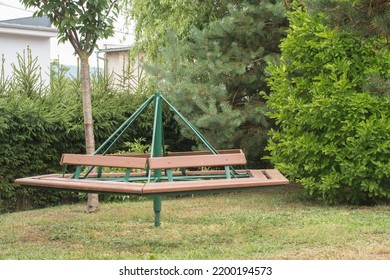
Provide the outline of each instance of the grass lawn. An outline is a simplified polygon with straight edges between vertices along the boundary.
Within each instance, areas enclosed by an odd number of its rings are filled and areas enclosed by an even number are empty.
[[[390,259],[390,205],[370,207],[344,206],[331,207],[307,201],[298,187],[290,187],[282,189],[271,189],[259,191],[175,198],[163,198],[161,219],[162,225],[159,229],[154,227],[154,214],[152,210],[152,201],[148,200],[133,202],[100,204],[100,212],[89,214],[84,213],[84,205],[70,205],[31,211],[0,215],[0,259],[143,259],[293,259]]]

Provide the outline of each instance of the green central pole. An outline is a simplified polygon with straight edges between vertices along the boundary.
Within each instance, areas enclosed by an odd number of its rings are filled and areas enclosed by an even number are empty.
[[[152,146],[151,157],[159,157],[163,156],[163,139],[162,116],[162,99],[160,94],[156,93],[154,97],[154,118],[153,133]],[[162,198],[161,195],[154,195],[154,202],[153,206],[155,214],[155,226],[158,227],[160,226],[160,222],[161,202]],[[160,180],[162,173],[161,169],[159,170],[154,170],[154,177],[158,180]]]

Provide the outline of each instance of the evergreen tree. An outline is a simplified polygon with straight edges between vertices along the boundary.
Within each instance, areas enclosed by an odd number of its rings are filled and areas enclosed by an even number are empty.
[[[277,58],[280,54],[278,46],[287,26],[284,1],[261,1],[242,1],[229,5],[224,16],[211,22],[204,29],[193,28],[186,40],[179,40],[172,33],[167,45],[161,52],[161,62],[147,67],[157,86],[204,135],[217,148],[243,148],[250,161],[258,163],[262,154],[262,149],[265,145],[269,125],[264,113],[265,109],[264,102],[260,95],[260,91],[268,91],[264,71],[268,60]]]
[[[130,23],[133,19],[136,23],[135,26],[136,48],[145,53],[148,60],[158,60],[159,56],[158,49],[166,46],[168,38],[165,33],[168,31],[174,33],[177,38],[184,39],[188,36],[192,27],[202,29],[210,23],[213,19],[220,18],[226,14],[228,4],[242,2],[242,0],[204,0],[200,1],[180,0],[124,0],[124,6],[128,7],[129,11],[127,21]]]
[[[351,1],[341,0],[312,0],[308,1],[304,1],[309,11],[316,13],[320,12],[326,15],[327,22],[336,27],[346,29],[361,36],[370,37],[379,35],[390,36],[390,0],[355,0]]]

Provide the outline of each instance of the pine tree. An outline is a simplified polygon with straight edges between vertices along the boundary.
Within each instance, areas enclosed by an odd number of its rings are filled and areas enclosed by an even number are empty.
[[[335,27],[346,29],[361,36],[370,37],[380,35],[387,37],[390,36],[390,0],[355,0],[351,1],[339,0],[312,0],[308,1],[306,0],[305,3],[309,10],[310,11],[316,13],[320,12],[325,14],[329,23]]]
[[[186,40],[177,40],[172,33],[169,42],[161,52],[162,62],[158,64],[150,65],[146,68],[152,75],[158,88],[164,92],[188,119],[194,123],[211,143],[217,148],[243,148],[249,159],[258,164],[262,153],[262,149],[265,145],[269,123],[264,114],[265,110],[264,101],[260,95],[260,91],[268,91],[264,71],[268,60],[277,58],[280,54],[278,46],[288,24],[285,15],[284,1],[241,1],[228,6],[225,16],[211,22],[203,29],[193,29]]]

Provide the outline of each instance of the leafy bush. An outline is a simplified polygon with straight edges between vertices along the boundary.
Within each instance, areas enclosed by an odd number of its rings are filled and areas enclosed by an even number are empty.
[[[367,93],[368,84],[372,82],[372,77],[378,77],[388,81],[390,76],[390,54],[380,37],[365,42],[351,34],[339,32],[324,25],[320,15],[309,15],[300,8],[289,14],[291,28],[286,39],[281,43],[282,57],[279,65],[269,66],[271,93],[268,97],[269,116],[274,118],[279,128],[271,131],[268,147],[271,162],[291,179],[302,183],[310,196],[331,203],[371,203],[390,198],[390,101],[388,93]]]

